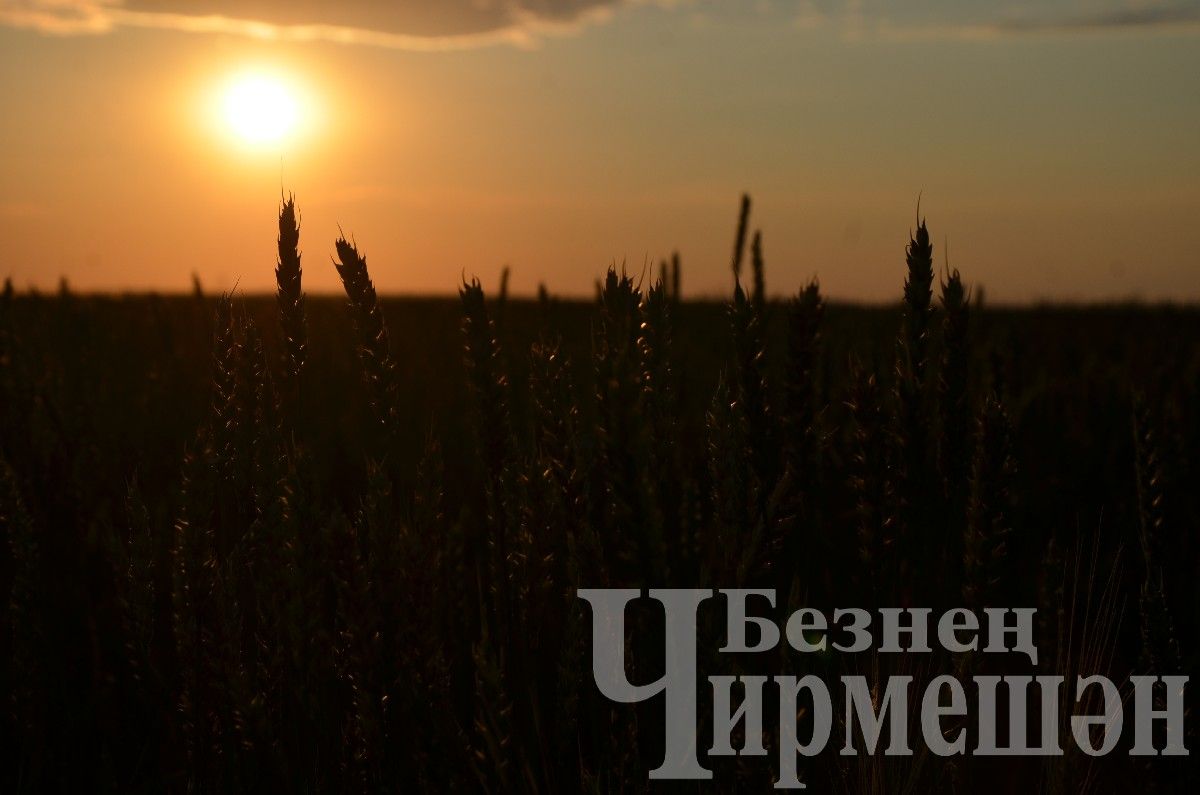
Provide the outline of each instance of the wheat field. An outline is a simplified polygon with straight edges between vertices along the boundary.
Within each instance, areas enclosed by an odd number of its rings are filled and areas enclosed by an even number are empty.
[[[745,201],[737,225],[727,301],[682,300],[687,258],[670,258],[651,274],[598,273],[595,300],[517,299],[468,277],[455,300],[396,297],[369,276],[370,241],[302,239],[292,200],[281,205],[276,295],[112,296],[16,293],[9,284],[0,303],[0,509],[4,726],[0,789],[6,792],[516,792],[769,791],[774,769],[767,759],[708,759],[720,784],[652,784],[645,773],[662,759],[661,708],[610,704],[596,691],[589,669],[589,622],[578,587],[764,587],[784,595],[777,608],[898,605],[1037,606],[1041,671],[1103,673],[1122,683],[1139,670],[1196,672],[1200,606],[1200,311],[1169,306],[993,308],[965,272],[939,267],[924,220],[895,260],[895,305],[875,308],[825,301],[818,284],[773,284]],[[803,775],[818,792],[1193,792],[1197,779],[1188,759],[1144,763],[1125,754],[1008,760],[840,757],[834,749],[808,761]],[[919,679],[968,666],[1020,671],[1013,662],[935,654],[918,664],[879,656],[801,656],[720,660],[722,673],[910,673]],[[647,613],[629,625],[629,669],[642,681],[661,668],[661,631]],[[336,267],[345,296],[304,296],[305,270]],[[707,648],[719,647],[720,622],[700,617]]]

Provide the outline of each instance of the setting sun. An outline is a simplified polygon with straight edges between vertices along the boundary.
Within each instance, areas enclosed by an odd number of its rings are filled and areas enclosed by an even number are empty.
[[[225,88],[221,105],[222,119],[228,130],[240,141],[251,144],[271,144],[280,142],[294,133],[300,120],[300,105],[296,93],[282,79],[261,73],[236,76]]]

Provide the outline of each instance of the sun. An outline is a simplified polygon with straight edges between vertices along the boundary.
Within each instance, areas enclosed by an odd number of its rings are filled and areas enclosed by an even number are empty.
[[[228,131],[241,142],[252,145],[265,145],[278,144],[295,134],[301,119],[301,107],[298,95],[288,82],[276,76],[263,73],[251,73],[235,76],[225,87],[221,102],[221,118]]]

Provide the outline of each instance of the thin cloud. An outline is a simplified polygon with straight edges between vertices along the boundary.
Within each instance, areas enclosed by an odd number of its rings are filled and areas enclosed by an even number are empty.
[[[847,39],[923,40],[932,39],[985,40],[1040,36],[1077,36],[1112,33],[1200,32],[1200,2],[1174,0],[1062,0],[1010,0],[1006,2],[965,2],[945,0],[918,0],[906,6],[902,17],[895,16],[896,6],[877,0],[841,0],[839,13],[826,10],[824,17],[839,28]]]
[[[287,3],[262,0],[55,0],[0,0],[0,24],[56,35],[103,34],[121,28],[159,29],[198,33],[221,33],[270,40],[367,45],[414,51],[461,50],[499,44],[532,48],[543,38],[573,34],[587,26],[608,20],[618,6],[634,4],[643,0],[507,0],[503,2],[481,2],[477,0],[431,0],[427,2],[383,4],[366,0],[346,0],[336,3],[300,0]]]
[[[1186,5],[1135,7],[1073,18],[1033,20],[1014,20],[998,23],[994,26],[997,31],[1010,34],[1033,33],[1075,33],[1168,28],[1194,28],[1200,24],[1200,3],[1191,3]]]
[[[1187,5],[1138,7],[1118,9],[1086,15],[1054,17],[1013,17],[989,22],[948,25],[910,26],[897,26],[882,24],[876,28],[876,33],[885,38],[905,40],[936,38],[970,40],[985,40],[1038,35],[1078,35],[1135,32],[1200,32],[1200,3]]]
[[[110,32],[113,28],[113,22],[104,3],[96,2],[61,0],[0,0],[0,23],[18,28],[31,29],[52,35],[96,34]]]
[[[282,41],[318,41],[419,51],[451,51],[498,45],[531,48],[548,37],[572,35],[586,27],[607,21],[620,7],[652,3],[663,6],[688,4],[688,0],[410,0],[401,3],[370,0],[113,0],[0,0],[0,23],[57,35],[104,34],[123,27],[227,34]],[[763,8],[790,8],[793,29],[804,30],[827,28],[849,40],[917,40],[934,39],[987,40],[1040,35],[1081,35],[1123,32],[1200,32],[1200,0],[912,0],[901,7],[892,0],[792,0]]]

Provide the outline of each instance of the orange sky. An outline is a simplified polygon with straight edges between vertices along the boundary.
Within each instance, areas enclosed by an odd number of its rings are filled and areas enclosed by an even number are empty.
[[[67,2],[0,0],[0,276],[51,288],[64,274],[76,288],[187,290],[194,270],[209,288],[270,289],[275,213],[281,187],[297,194],[309,291],[338,289],[329,255],[339,226],[357,238],[382,292],[450,292],[464,271],[490,283],[510,263],[514,292],[532,292],[541,280],[555,293],[586,295],[605,267],[614,262],[635,271],[678,247],[683,256],[686,293],[713,295],[724,290],[739,193],[753,193],[773,293],[785,294],[815,274],[834,298],[887,301],[899,295],[904,248],[919,192],[941,259],[948,239],[951,263],[998,300],[1165,298],[1200,300],[1200,13],[1199,4],[1072,0],[1038,4],[916,3],[924,18],[897,21],[877,3],[535,1],[514,18],[486,3],[409,4],[409,16],[378,14],[379,5],[353,0],[341,17],[324,18],[320,3],[277,3],[85,2],[65,17]],[[230,81],[251,71],[279,75],[301,99],[300,126],[278,143],[250,148],[230,134],[218,97]],[[228,14],[250,7],[272,27],[193,14],[198,5]]]

